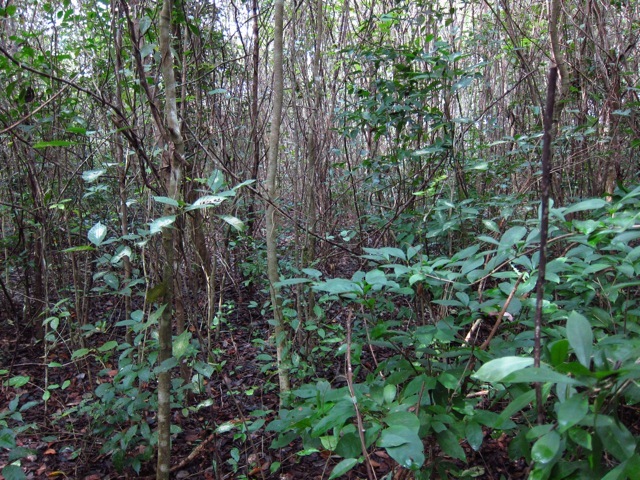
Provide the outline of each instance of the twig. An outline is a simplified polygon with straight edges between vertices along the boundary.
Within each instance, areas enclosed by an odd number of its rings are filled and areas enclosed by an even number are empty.
[[[353,314],[352,310],[349,308],[348,316],[346,324],[347,328],[346,371],[346,379],[354,407],[357,421],[358,432],[360,440],[362,452],[367,470],[367,476],[369,480],[378,480],[371,465],[371,462],[367,450],[364,432],[365,432],[361,414],[358,407],[357,399],[353,385],[353,374],[351,360],[351,325]]]
[[[174,472],[178,470],[183,468],[200,455],[205,448],[212,442],[215,437],[215,430],[201,443],[185,458],[179,463],[170,468],[170,472]]]
[[[551,178],[551,150],[553,115],[555,100],[556,84],[558,69],[554,64],[549,70],[546,104],[544,118],[543,150],[542,154],[541,211],[538,278],[536,284],[536,302],[534,336],[534,366],[539,368],[541,359],[541,341],[542,309],[547,258],[546,249],[548,233],[549,211],[549,202]],[[535,383],[538,424],[544,424],[544,411],[542,401],[542,392],[541,383]]]
[[[499,314],[498,315],[495,323],[487,338],[479,348],[484,351],[488,346],[490,342],[497,332],[502,320],[505,315],[509,305],[512,300],[523,277],[523,274],[520,274],[515,283]]]

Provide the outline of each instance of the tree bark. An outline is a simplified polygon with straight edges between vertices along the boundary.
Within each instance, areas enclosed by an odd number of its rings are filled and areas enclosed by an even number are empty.
[[[182,170],[184,155],[184,144],[180,129],[176,98],[176,85],[172,53],[170,48],[171,36],[172,0],[163,0],[159,24],[159,42],[161,57],[161,71],[165,86],[164,130],[167,143],[163,152],[163,163],[162,168],[168,197],[178,200],[182,178]],[[158,362],[161,364],[172,357],[172,326],[175,280],[174,252],[175,248],[174,230],[166,227],[162,232],[163,247],[165,252],[165,263],[163,268],[164,300],[165,308],[159,322],[158,332],[159,338],[159,349]],[[158,431],[157,480],[170,480],[170,465],[171,443],[170,435],[171,417],[170,401],[171,389],[171,373],[169,369],[164,369],[158,375]],[[165,205],[164,216],[175,214],[175,208],[169,205]]]
[[[274,35],[274,54],[273,63],[274,67],[273,82],[273,106],[269,142],[267,176],[266,183],[268,203],[266,209],[267,270],[270,287],[271,300],[274,317],[274,335],[276,347],[280,395],[281,406],[290,388],[288,357],[287,353],[288,345],[288,336],[283,316],[281,301],[277,284],[279,277],[277,250],[277,227],[275,203],[277,199],[277,186],[276,181],[279,143],[283,100],[283,30],[284,0],[275,0]]]

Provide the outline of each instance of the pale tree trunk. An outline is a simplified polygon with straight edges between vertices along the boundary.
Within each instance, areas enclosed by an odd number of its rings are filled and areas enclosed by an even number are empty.
[[[307,235],[303,258],[303,267],[309,267],[316,258],[316,239],[315,235],[317,219],[316,198],[317,185],[316,180],[316,172],[319,156],[320,145],[322,82],[320,69],[321,61],[324,23],[323,22],[323,0],[316,0],[316,26],[313,63],[312,68],[313,102],[311,110],[311,129],[309,133],[308,154],[306,169],[306,189],[305,193],[307,222]],[[314,320],[315,297],[313,291],[308,292],[306,310],[306,321]]]
[[[277,283],[279,279],[277,248],[277,228],[275,203],[277,199],[276,177],[283,98],[283,20],[284,0],[275,0],[273,79],[273,106],[269,141],[268,162],[266,184],[268,201],[266,211],[267,266],[274,320],[274,335],[276,346],[281,405],[290,389],[288,357],[287,353],[289,339],[284,321]]]
[[[176,86],[172,53],[170,48],[171,38],[171,30],[172,0],[163,0],[159,26],[159,42],[161,57],[161,70],[165,85],[165,136],[167,144],[163,153],[163,168],[167,193],[168,197],[178,200],[182,175],[182,167],[184,156],[184,144],[180,129],[176,99]],[[159,365],[172,357],[172,324],[175,281],[174,253],[175,243],[173,229],[165,228],[162,232],[163,245],[166,257],[163,272],[165,310],[161,316],[158,329],[159,341],[159,352],[158,359]],[[161,480],[169,480],[171,444],[170,439],[171,412],[170,408],[171,372],[164,369],[158,375],[158,450],[156,479]],[[166,204],[164,214],[169,215],[175,214],[175,208]]]

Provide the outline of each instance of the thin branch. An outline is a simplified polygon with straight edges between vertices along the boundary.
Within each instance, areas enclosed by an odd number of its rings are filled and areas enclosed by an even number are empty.
[[[549,69],[546,105],[544,116],[544,127],[542,161],[541,208],[539,258],[538,277],[536,285],[536,300],[534,342],[534,366],[539,368],[541,360],[541,343],[542,309],[547,258],[546,253],[546,247],[548,234],[549,212],[549,202],[551,179],[551,147],[556,85],[558,71],[555,65]],[[539,425],[544,423],[544,410],[542,402],[542,391],[540,383],[535,383],[536,399]]]

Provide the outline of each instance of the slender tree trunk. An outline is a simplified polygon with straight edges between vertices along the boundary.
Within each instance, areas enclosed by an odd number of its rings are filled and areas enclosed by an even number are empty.
[[[288,342],[288,336],[284,321],[278,287],[279,277],[277,250],[277,233],[276,210],[274,204],[277,200],[277,190],[276,179],[280,131],[283,99],[283,22],[284,0],[275,0],[274,50],[273,99],[273,107],[269,143],[267,177],[266,182],[268,202],[266,210],[267,266],[274,320],[274,334],[276,346],[279,382],[281,396],[280,401],[282,405],[287,393],[290,389],[289,374],[289,368],[287,356]]]
[[[184,144],[180,129],[176,98],[176,85],[172,53],[170,48],[171,34],[172,0],[163,0],[159,26],[159,42],[161,57],[161,70],[165,85],[165,130],[168,143],[163,153],[163,170],[165,174],[165,183],[168,197],[178,200],[182,178],[182,170],[184,155]],[[158,329],[159,339],[159,349],[158,362],[161,364],[172,357],[172,324],[174,300],[175,276],[175,245],[174,230],[166,227],[162,232],[163,245],[166,257],[163,272],[165,310],[161,316]],[[158,450],[156,479],[161,480],[169,480],[171,444],[170,439],[171,414],[170,405],[171,383],[171,371],[163,368],[158,375]],[[164,215],[175,215],[175,208],[166,204]]]

